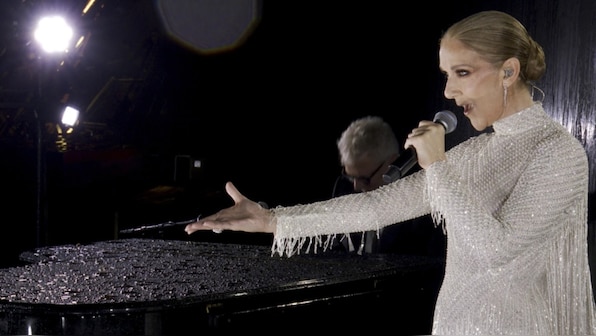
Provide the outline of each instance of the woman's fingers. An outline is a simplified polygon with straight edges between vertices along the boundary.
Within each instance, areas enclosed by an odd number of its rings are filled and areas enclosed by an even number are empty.
[[[235,204],[237,204],[246,199],[237,189],[233,184],[232,182],[227,182],[225,186],[226,191],[230,197],[231,197]]]
[[[437,123],[429,121],[421,121],[416,129],[415,127],[409,134],[404,144],[404,148],[414,147],[416,151],[418,159],[418,163],[422,168],[426,168],[431,164],[437,161],[441,161],[445,160],[445,153],[444,136],[445,130],[443,126]]]

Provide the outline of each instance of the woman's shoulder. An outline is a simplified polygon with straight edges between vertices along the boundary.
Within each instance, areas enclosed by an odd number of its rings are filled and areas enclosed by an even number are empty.
[[[565,158],[569,159],[574,158],[578,158],[587,161],[587,153],[585,148],[582,144],[579,139],[574,136],[563,126],[555,121],[555,125],[547,131],[545,135],[537,142],[536,147],[538,152],[542,155],[550,156],[559,160]]]

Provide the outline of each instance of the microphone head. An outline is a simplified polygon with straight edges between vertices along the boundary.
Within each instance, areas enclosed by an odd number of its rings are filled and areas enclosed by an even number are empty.
[[[444,126],[446,134],[451,133],[456,128],[457,124],[457,118],[454,113],[448,110],[444,110],[436,113],[434,117],[434,122],[442,124]]]

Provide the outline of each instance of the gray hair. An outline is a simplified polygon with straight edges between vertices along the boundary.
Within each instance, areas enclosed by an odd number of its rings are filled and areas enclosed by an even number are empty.
[[[363,159],[371,159],[380,162],[386,160],[392,155],[400,153],[399,143],[390,125],[381,118],[377,116],[366,116],[353,121],[343,132],[341,136],[337,141],[337,147],[339,151],[340,161],[342,165],[349,165],[354,163]]]

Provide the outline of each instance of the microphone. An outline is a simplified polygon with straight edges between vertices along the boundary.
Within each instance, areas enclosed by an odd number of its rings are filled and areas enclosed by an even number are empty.
[[[390,183],[404,176],[417,162],[417,156],[414,148],[408,148],[406,151],[410,153],[407,155],[402,155],[397,159],[401,162],[400,158],[405,157],[405,162],[389,166],[389,170],[382,176],[385,183]],[[453,112],[447,110],[443,110],[436,113],[433,119],[433,122],[441,124],[445,129],[445,134],[451,133],[457,127],[457,118]]]

